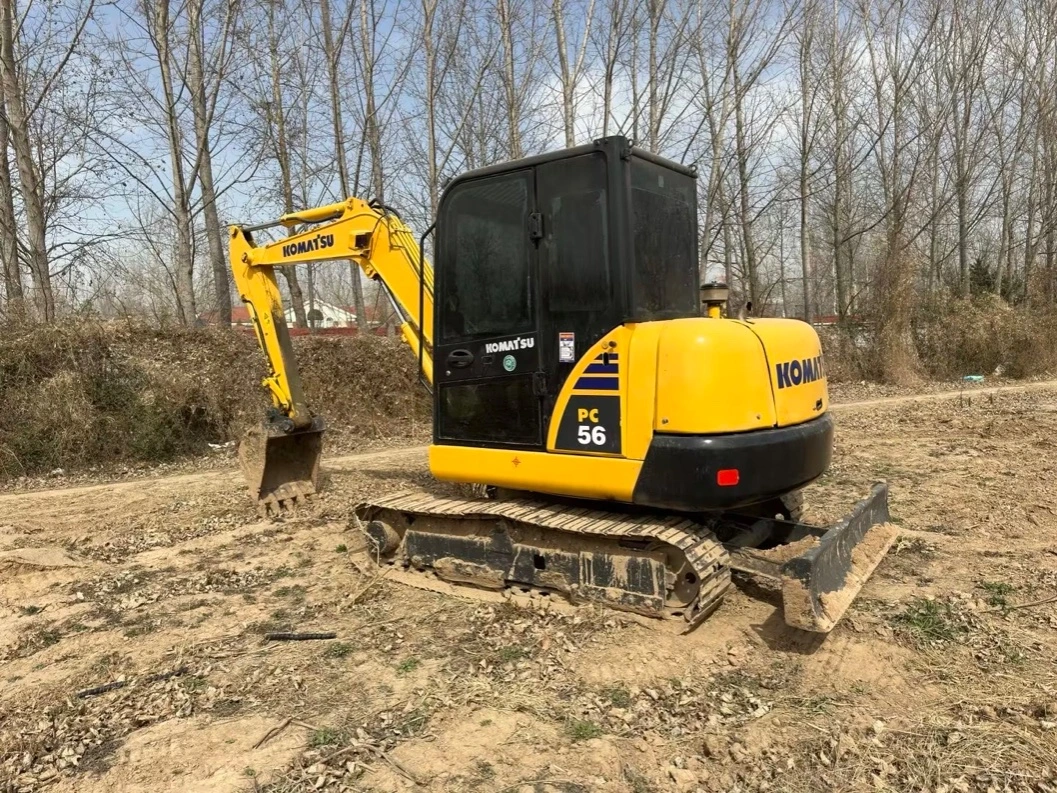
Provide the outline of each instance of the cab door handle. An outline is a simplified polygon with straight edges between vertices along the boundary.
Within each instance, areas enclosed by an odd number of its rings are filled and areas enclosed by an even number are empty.
[[[461,349],[450,352],[446,359],[447,365],[452,368],[465,368],[470,366],[474,360],[474,356],[471,351],[464,349]]]

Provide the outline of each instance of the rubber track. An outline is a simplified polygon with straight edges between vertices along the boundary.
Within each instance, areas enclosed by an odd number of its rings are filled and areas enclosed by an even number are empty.
[[[402,493],[359,505],[355,512],[359,520],[369,521],[381,510],[390,510],[420,517],[469,518],[503,518],[520,523],[578,535],[591,535],[613,539],[621,537],[656,540],[674,547],[682,552],[698,577],[699,585],[697,600],[684,611],[683,618],[689,623],[687,629],[699,623],[718,606],[730,585],[730,571],[727,552],[708,529],[682,516],[633,515],[595,510],[583,507],[568,507],[521,499],[501,500],[436,497],[420,493]]]

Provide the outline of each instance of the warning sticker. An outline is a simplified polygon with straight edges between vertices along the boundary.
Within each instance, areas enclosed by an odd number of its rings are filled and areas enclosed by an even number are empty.
[[[572,332],[559,332],[559,362],[564,363],[571,363],[575,362],[575,334]]]

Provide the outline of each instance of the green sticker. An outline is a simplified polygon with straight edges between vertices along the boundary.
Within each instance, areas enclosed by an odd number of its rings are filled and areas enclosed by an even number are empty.
[[[502,363],[504,368],[507,372],[512,372],[516,367],[516,358],[512,355],[506,355],[503,359]]]

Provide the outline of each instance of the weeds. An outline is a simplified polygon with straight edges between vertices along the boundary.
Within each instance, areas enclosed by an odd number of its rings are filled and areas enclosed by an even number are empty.
[[[965,632],[965,627],[959,620],[950,603],[932,599],[919,598],[911,601],[903,611],[893,617],[893,622],[919,643],[949,642],[958,640]]]
[[[351,643],[341,642],[337,642],[330,645],[324,650],[323,655],[326,658],[344,658],[349,655],[354,651],[354,647]]]
[[[624,688],[620,686],[614,686],[603,691],[603,695],[609,700],[614,707],[623,708],[628,708],[632,703],[632,699],[630,693]]]
[[[321,728],[314,731],[309,738],[309,745],[314,748],[338,745],[344,741],[344,735],[339,731],[329,728]]]
[[[1011,594],[1016,591],[1016,587],[1006,582],[994,582],[984,581],[979,584],[979,587],[988,593],[985,602],[991,606],[1005,611],[1010,605],[1006,596]]]
[[[307,590],[302,585],[293,585],[291,586],[284,586],[277,589],[272,593],[273,597],[290,599],[296,602],[301,602],[305,599]]]
[[[75,470],[97,465],[162,462],[190,455],[209,454],[209,445],[237,438],[245,427],[263,414],[268,400],[259,385],[263,363],[252,336],[219,329],[160,329],[126,323],[119,326],[69,318],[62,323],[6,328],[0,340],[0,396],[7,407],[0,419],[0,477],[42,474],[57,468]],[[308,402],[321,408],[333,426],[353,428],[356,437],[373,438],[392,433],[394,427],[428,420],[429,403],[416,387],[416,360],[395,350],[397,341],[368,336],[341,340],[310,337],[294,341]]]
[[[346,553],[348,550],[347,545],[343,543],[336,546],[335,551],[338,553]]]
[[[398,665],[396,669],[398,675],[406,675],[418,668],[421,662],[417,657],[411,657],[407,658]]]
[[[520,646],[513,645],[502,648],[498,654],[499,660],[504,663],[517,661],[528,656],[528,652]]]
[[[629,766],[625,766],[623,774],[631,789],[632,793],[653,793],[654,789],[647,778]]]
[[[603,733],[602,728],[594,722],[587,720],[573,720],[566,723],[566,734],[573,742],[588,740],[600,737]]]

